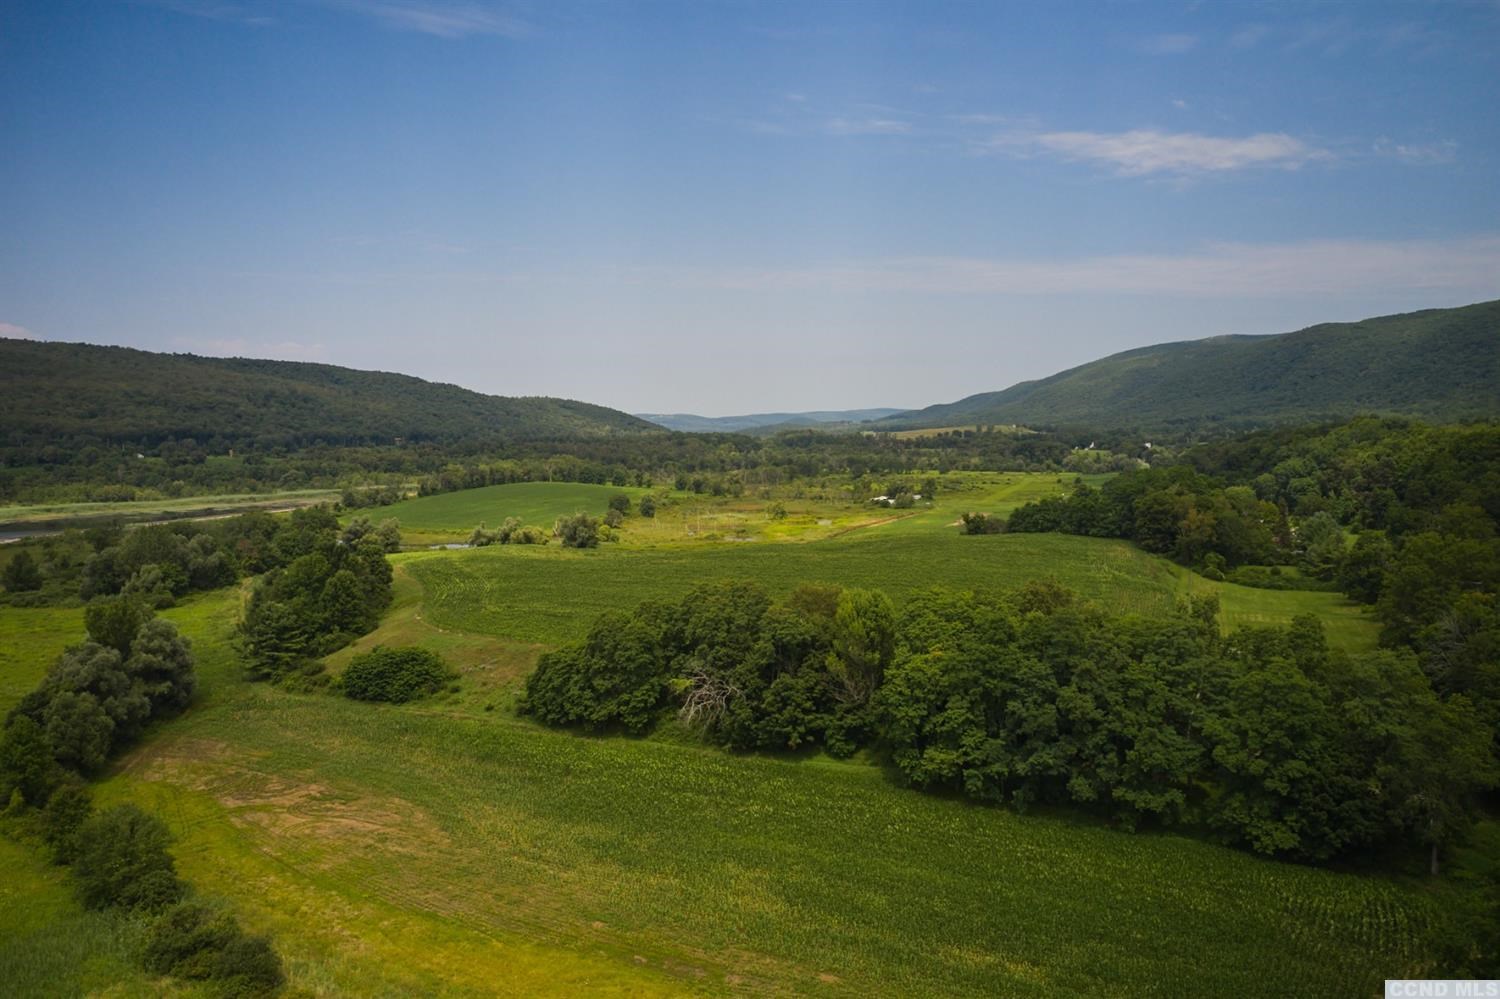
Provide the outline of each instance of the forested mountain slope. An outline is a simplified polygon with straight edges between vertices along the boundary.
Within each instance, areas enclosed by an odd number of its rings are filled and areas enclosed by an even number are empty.
[[[1156,345],[1123,352],[1038,380],[881,421],[880,427],[935,426],[986,423],[1131,429],[1161,431],[1222,425],[1234,427],[1341,418],[1362,413],[1416,416],[1439,422],[1500,417],[1500,300],[1460,308],[1428,310],[1349,323],[1325,323],[1292,333],[1264,336],[1225,336]]]
[[[167,440],[217,441],[227,446],[296,447],[320,442],[339,445],[388,444],[398,437],[410,442],[445,442],[468,438],[525,438],[656,430],[651,424],[619,411],[575,401],[538,397],[497,397],[403,375],[350,369],[324,364],[156,353],[121,347],[0,339],[0,444],[71,446],[127,442],[148,447]]]

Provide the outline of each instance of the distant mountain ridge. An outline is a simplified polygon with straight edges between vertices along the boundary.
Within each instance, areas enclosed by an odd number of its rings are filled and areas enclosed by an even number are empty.
[[[692,414],[633,414],[639,418],[668,429],[687,432],[737,432],[800,427],[815,427],[820,425],[856,423],[882,419],[909,412],[899,408],[874,408],[857,410],[768,413],[720,417],[705,417]]]
[[[1500,300],[1456,308],[1427,310],[1348,323],[1324,323],[1291,333],[1256,336],[1235,335],[1154,345],[1122,352],[1041,379],[884,419],[874,429],[1017,423],[1037,427],[1080,427],[1163,431],[1215,425],[1241,427],[1342,418],[1362,413],[1411,416],[1442,421],[1500,418]]]
[[[536,438],[655,431],[660,428],[619,411],[587,403],[544,397],[499,397],[398,374],[356,370],[327,364],[157,353],[115,346],[0,339],[0,443],[83,441],[151,445],[172,439],[296,447],[318,442],[333,444],[390,444],[397,438],[411,442]]]

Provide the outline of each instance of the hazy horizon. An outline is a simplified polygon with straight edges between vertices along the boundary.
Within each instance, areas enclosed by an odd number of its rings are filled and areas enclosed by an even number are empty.
[[[0,335],[320,362],[400,372],[493,394],[563,396],[637,412],[714,415],[929,406],[1048,375],[1134,346],[1228,334],[1258,334],[1500,298],[1500,122],[1490,104],[1500,68],[1500,6],[1476,3],[1017,5],[520,4],[378,0],[108,0],[76,6],[22,1],[0,10],[0,114],[8,149],[0,164]]]

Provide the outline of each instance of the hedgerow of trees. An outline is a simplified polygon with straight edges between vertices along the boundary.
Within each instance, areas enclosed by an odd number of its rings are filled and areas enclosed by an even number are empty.
[[[1363,419],[1329,431],[1270,431],[1187,451],[1180,465],[1122,474],[1096,490],[1079,484],[1070,496],[1029,504],[1010,515],[1010,531],[1050,531],[1125,538],[1213,575],[1254,583],[1278,577],[1244,575],[1248,563],[1265,573],[1287,564],[1369,606],[1382,624],[1382,645],[1414,651],[1422,670],[1440,696],[1468,698],[1489,726],[1500,726],[1500,425],[1432,427],[1406,421]]]
[[[374,629],[384,608],[390,604],[392,571],[385,555],[393,539],[356,521],[341,532],[336,515],[327,506],[294,510],[257,549],[257,563],[269,569],[256,582],[240,625],[240,645],[252,678],[285,682],[316,683],[323,679],[317,659]]]
[[[677,605],[645,603],[632,614],[610,612],[597,619],[583,642],[544,655],[528,682],[522,709],[549,724],[644,732],[671,709],[708,739],[735,750],[819,747],[843,756],[865,747],[884,753],[911,784],[1012,806],[1065,805],[1129,827],[1188,826],[1257,852],[1321,862],[1410,843],[1438,858],[1464,829],[1482,793],[1500,780],[1485,714],[1467,695],[1443,696],[1408,652],[1383,651],[1355,656],[1329,651],[1316,618],[1220,637],[1214,600],[1200,600],[1164,621],[1108,617],[1054,584],[1040,583],[994,598],[938,589],[914,597],[900,612],[879,592],[805,586],[778,604],[753,582],[702,585]]]
[[[152,606],[129,594],[92,602],[84,615],[89,639],[64,651],[39,683],[8,715],[0,739],[0,796],[8,802],[3,818],[37,834],[56,863],[68,866],[78,898],[87,909],[124,909],[149,920],[142,964],[151,973],[206,982],[220,995],[269,996],[280,990],[285,978],[280,958],[268,939],[245,934],[231,912],[197,901],[178,874],[170,851],[171,835],[160,820],[129,803],[96,812],[82,778],[98,771],[108,758],[131,745],[150,723],[179,713],[190,703],[195,686],[194,662],[189,646],[170,622],[154,617]]]

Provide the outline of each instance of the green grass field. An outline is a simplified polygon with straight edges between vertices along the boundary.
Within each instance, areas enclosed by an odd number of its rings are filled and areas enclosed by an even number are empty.
[[[923,533],[946,527],[968,509],[1004,514],[1024,503],[1062,492],[1074,477],[1031,473],[955,473],[942,475],[943,491],[938,505],[923,504],[904,511],[853,500],[845,491],[815,489],[809,496],[796,489],[772,490],[769,496],[720,497],[668,490],[546,482],[505,484],[418,498],[383,508],[351,512],[379,520],[394,516],[400,523],[407,544],[414,546],[465,540],[480,522],[495,528],[511,515],[528,524],[550,528],[557,518],[579,512],[602,516],[611,497],[623,492],[636,504],[648,492],[659,499],[655,518],[630,515],[617,539],[624,548],[721,542],[812,541],[835,537],[876,524],[898,524],[894,531]],[[1085,476],[1096,486],[1110,476]],[[772,505],[779,506],[785,516],[771,516]]]
[[[957,588],[1010,588],[1035,578],[1053,577],[1112,613],[1160,614],[1187,593],[1218,592],[1225,628],[1285,622],[1298,613],[1315,613],[1324,621],[1331,645],[1356,650],[1374,646],[1377,626],[1341,594],[1263,590],[1209,581],[1120,541],[1053,535],[960,536],[955,530],[916,532],[897,522],[806,545],[723,545],[640,551],[605,548],[585,552],[515,547],[401,556],[401,563],[426,589],[426,617],[441,627],[529,642],[554,644],[580,637],[597,614],[608,609],[631,609],[643,599],[676,599],[701,580],[751,578],[777,594],[785,594],[804,581],[883,589],[897,600],[915,591],[939,584]]]
[[[393,517],[399,520],[404,530],[437,534],[466,535],[482,522],[492,528],[499,527],[507,517],[516,517],[524,524],[550,528],[557,518],[583,511],[597,517],[604,513],[612,496],[623,493],[631,497],[633,504],[650,491],[642,488],[569,483],[537,482],[490,486],[411,499],[383,508],[355,511],[378,520]]]
[[[275,932],[300,978],[333,992],[402,994],[739,992],[827,995],[1024,995],[1048,990],[1126,995],[1373,992],[1382,978],[1419,971],[1416,941],[1430,917],[1426,898],[1396,883],[1275,863],[1179,837],[1139,835],[985,808],[899,789],[872,767],[750,758],[657,741],[581,738],[501,717],[460,717],[428,709],[386,709],[327,698],[248,688],[175,724],[132,758],[105,795],[136,799],[167,819],[181,839],[178,853],[186,874],[206,890],[233,898],[253,926]]]
[[[274,934],[294,986],[311,995],[666,995],[683,994],[914,995],[1375,993],[1383,978],[1426,974],[1420,943],[1442,898],[1423,885],[1276,863],[1185,837],[1126,833],[1059,817],[1024,815],[902,789],[875,765],[722,754],[667,729],[651,739],[591,738],[547,730],[514,717],[513,695],[541,649],[581,634],[599,610],[679,595],[700,580],[747,576],[782,594],[804,580],[886,588],[898,601],[923,586],[1004,587],[1050,575],[1114,612],[1161,613],[1187,592],[1218,590],[1228,627],[1320,613],[1335,643],[1355,648],[1373,642],[1374,626],[1335,594],[1256,590],[1210,582],[1121,542],[1050,535],[959,536],[953,509],[995,508],[1058,486],[1037,476],[984,483],[946,505],[889,521],[889,513],[808,543],[689,543],[583,551],[521,547],[398,555],[395,602],[377,631],[329,660],[335,673],[355,650],[381,642],[419,644],[439,650],[460,670],[459,690],[410,707],[383,707],[245,683],[230,642],[242,591],[206,593],[166,612],[192,641],[200,662],[200,698],[185,716],[155,728],[98,789],[99,801],[136,800],[170,824],[181,869],[201,892],[230,900],[250,930]],[[80,911],[33,848],[1,843],[14,894],[0,920],[0,976],[22,983],[7,995],[86,994],[102,976],[121,983],[109,995],[153,994],[127,960],[136,927]],[[8,708],[82,632],[81,610],[0,608],[0,708]]]

